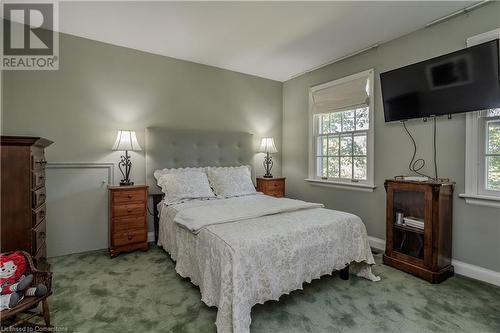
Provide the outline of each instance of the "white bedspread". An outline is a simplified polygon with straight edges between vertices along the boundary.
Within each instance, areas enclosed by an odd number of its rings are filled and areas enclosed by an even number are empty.
[[[365,227],[359,217],[348,213],[321,208],[317,205],[289,199],[277,199],[261,195],[206,201],[196,200],[170,206],[163,206],[160,215],[159,243],[176,261],[176,270],[181,276],[190,278],[192,283],[199,286],[204,304],[218,307],[216,324],[219,333],[231,332],[240,333],[249,333],[251,306],[270,300],[278,300],[280,296],[301,288],[303,283],[344,268],[347,263],[351,263],[351,272],[376,282],[379,278],[372,274],[370,264],[374,264],[368,241]],[[261,209],[260,213],[251,209]],[[183,223],[182,227],[176,222]],[[235,210],[231,206],[240,208]]]
[[[239,197],[229,200],[219,200],[213,201],[208,205],[196,205],[184,208],[176,214],[174,222],[185,227],[194,233],[198,233],[202,228],[210,225],[228,223],[270,215],[304,209],[325,207],[321,204],[305,202],[303,201],[285,198],[278,198],[262,195],[252,195],[250,196]]]

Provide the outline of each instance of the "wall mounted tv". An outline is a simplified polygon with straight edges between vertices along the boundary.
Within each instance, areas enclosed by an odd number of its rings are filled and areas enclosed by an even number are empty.
[[[384,112],[386,122],[416,118],[421,118],[494,108],[500,107],[500,98],[499,39],[494,40],[451,53],[380,74]]]

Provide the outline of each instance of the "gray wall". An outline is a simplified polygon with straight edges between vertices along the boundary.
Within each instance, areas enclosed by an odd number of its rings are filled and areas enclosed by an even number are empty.
[[[273,136],[280,152],[282,132],[282,83],[199,64],[174,59],[67,35],[60,34],[60,69],[56,71],[5,71],[2,76],[2,134],[43,136],[56,142],[46,151],[49,162],[70,162],[101,163],[118,161],[120,153],[111,151],[118,129],[132,129],[137,131],[139,142],[144,147],[144,129],[149,126],[163,126],[173,128],[208,129],[242,131],[253,133],[256,142],[263,136]],[[144,152],[132,152],[133,165],[132,178],[138,185],[145,182]],[[82,228],[64,230],[48,227],[49,254],[52,241],[60,237],[82,238]],[[92,209],[74,200],[74,216],[66,216],[80,224],[89,223],[86,231],[90,233],[92,224],[78,217],[79,210]],[[274,174],[281,174],[281,157],[279,152],[275,157]],[[256,155],[257,174],[262,174],[261,155]],[[69,202],[52,203],[49,211],[64,212],[56,206]],[[115,183],[119,182],[119,171],[115,167]],[[102,190],[102,184],[96,184],[96,192],[98,187]]]
[[[380,89],[379,73],[463,48],[467,37],[491,30],[500,26],[500,3],[496,2],[481,8],[467,15],[463,15],[432,27],[420,30],[382,45],[376,49],[314,71],[283,83],[283,175],[287,177],[287,196],[325,203],[328,207],[358,214],[364,221],[370,236],[385,239],[385,193],[383,185],[385,179],[408,173],[407,167],[413,149],[400,123],[384,123]],[[308,172],[308,139],[307,135],[308,113],[308,91],[309,87],[365,70],[370,68],[375,68],[375,182],[377,186],[374,192],[368,193],[350,190],[313,186],[304,181]],[[465,116],[456,114],[452,120],[438,119],[438,150],[439,176],[452,178],[456,183],[454,198],[453,245],[453,257],[458,260],[500,272],[500,209],[481,207],[467,204],[457,195],[464,192],[465,146]],[[424,171],[432,175],[432,122],[424,123],[419,119],[408,123],[409,128],[415,135],[419,148],[419,155],[427,160],[427,164]]]

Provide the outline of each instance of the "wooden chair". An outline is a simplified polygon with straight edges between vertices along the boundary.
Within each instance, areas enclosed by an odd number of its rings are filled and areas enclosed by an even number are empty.
[[[21,326],[20,327],[37,325],[28,321],[35,317],[41,317],[44,319],[46,327],[51,327],[50,322],[50,313],[47,299],[52,293],[51,287],[52,283],[52,272],[41,271],[37,270],[34,265],[31,256],[27,252],[21,251],[14,251],[24,255],[28,263],[26,275],[33,274],[34,277],[32,286],[35,286],[41,283],[47,287],[47,294],[41,297],[24,297],[18,305],[11,309],[4,310],[0,312],[1,328],[2,331]],[[42,310],[37,312],[37,308],[40,303],[42,303]],[[13,253],[9,251],[6,255]]]

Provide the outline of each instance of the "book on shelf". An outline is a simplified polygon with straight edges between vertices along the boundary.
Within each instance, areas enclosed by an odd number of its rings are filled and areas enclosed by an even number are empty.
[[[408,226],[420,229],[424,229],[424,220],[415,217],[409,216],[408,217],[404,217],[403,220],[404,224]]]

